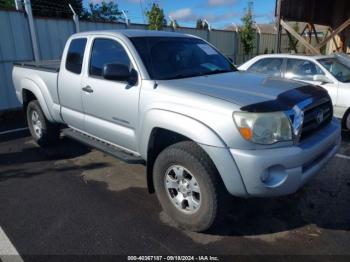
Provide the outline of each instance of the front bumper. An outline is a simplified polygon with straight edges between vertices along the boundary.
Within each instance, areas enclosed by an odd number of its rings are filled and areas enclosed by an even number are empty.
[[[340,145],[341,137],[341,129],[338,120],[334,119],[329,125],[316,133],[298,145],[288,147],[259,150],[251,150],[229,149],[235,161],[247,192],[251,196],[259,196],[263,197],[285,195],[290,194],[295,192],[313,176],[319,172],[325,165],[336,153]]]

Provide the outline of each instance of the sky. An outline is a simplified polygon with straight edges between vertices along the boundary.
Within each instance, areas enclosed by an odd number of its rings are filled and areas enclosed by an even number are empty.
[[[196,21],[199,18],[203,18],[207,19],[213,28],[223,29],[227,26],[232,25],[232,23],[241,24],[241,18],[249,0],[154,0],[112,0],[118,4],[119,9],[127,11],[127,14],[132,23],[143,23],[148,20],[143,16],[142,8],[145,10],[150,8],[152,2],[158,3],[161,8],[163,8],[167,19],[169,22],[169,16],[177,20],[180,26],[195,27]],[[273,18],[275,5],[275,0],[253,0],[254,18],[258,24],[271,22]],[[98,3],[103,0],[84,0],[85,5],[91,1]]]

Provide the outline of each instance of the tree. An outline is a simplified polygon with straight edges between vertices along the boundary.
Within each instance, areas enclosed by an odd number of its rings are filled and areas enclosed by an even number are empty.
[[[148,19],[148,28],[151,30],[161,30],[165,25],[166,27],[167,22],[165,18],[164,12],[163,9],[160,8],[158,4],[154,3],[153,2],[151,9],[146,12],[146,15]]]
[[[104,0],[101,1],[103,2],[96,4],[92,3],[94,2],[89,2],[88,9],[84,10],[82,15],[81,18],[90,20],[95,21],[108,21],[115,22],[123,19],[122,16],[122,12],[118,10],[118,5],[111,0],[108,3]]]
[[[14,0],[0,0],[0,8],[12,9],[16,7],[15,6]]]
[[[208,30],[206,29],[208,29],[208,24],[206,23],[202,23],[204,22],[203,19],[199,18],[198,20],[197,18],[196,25],[196,29]]]
[[[58,1],[46,0],[31,0],[31,2],[33,14],[35,16],[50,17],[69,18],[73,15],[69,7],[70,3],[77,14],[77,15],[81,16],[83,11],[83,7],[82,0],[62,0]]]
[[[248,6],[243,17],[241,19],[243,25],[241,29],[241,41],[243,45],[243,50],[245,55],[246,55],[250,54],[254,47],[255,34],[255,30],[253,26],[255,23],[253,19],[253,2],[249,0],[248,5]]]

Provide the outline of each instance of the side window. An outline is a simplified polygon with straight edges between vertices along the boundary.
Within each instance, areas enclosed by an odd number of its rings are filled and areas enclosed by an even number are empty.
[[[266,59],[262,59],[253,64],[248,70],[253,72],[258,73],[266,74],[274,76],[281,76],[281,71],[283,60],[283,58],[264,58]]]
[[[125,65],[130,68],[131,64],[130,60],[127,54],[122,45],[115,41],[110,39],[95,39],[93,45],[91,53],[90,63],[89,70],[89,74],[92,76],[102,76],[102,69],[105,64],[121,64]]]
[[[83,58],[87,40],[86,38],[81,38],[79,39],[75,39],[71,41],[68,51],[66,61],[66,69],[71,72],[78,74],[80,74],[82,69]]]
[[[287,66],[285,76],[286,78],[291,79],[307,80],[312,81],[314,75],[324,75],[323,71],[316,65],[313,62],[305,60],[299,59],[288,59],[287,62]]]

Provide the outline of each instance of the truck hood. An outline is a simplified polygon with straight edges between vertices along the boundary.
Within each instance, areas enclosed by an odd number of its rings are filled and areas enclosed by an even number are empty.
[[[263,103],[269,101],[277,101],[282,94],[284,98],[288,100],[288,96],[295,102],[295,97],[297,96],[299,100],[314,97],[316,92],[320,91],[320,87],[315,87],[308,85],[307,89],[303,89],[298,92],[294,91],[306,86],[307,84],[300,82],[275,78],[246,72],[233,72],[231,73],[227,73],[212,75],[188,78],[174,80],[162,81],[159,82],[160,85],[164,85],[170,88],[176,88],[177,90],[193,92],[213,97],[227,101],[243,107],[249,105]],[[288,92],[292,90],[294,92]]]

